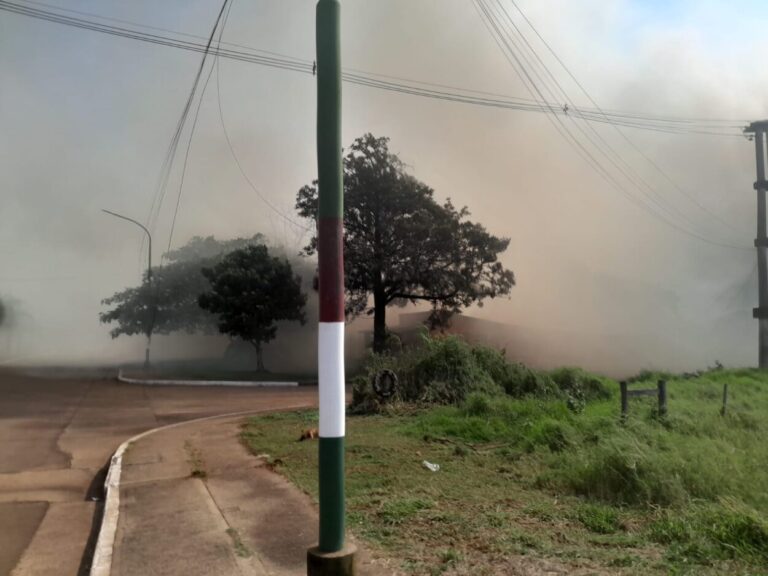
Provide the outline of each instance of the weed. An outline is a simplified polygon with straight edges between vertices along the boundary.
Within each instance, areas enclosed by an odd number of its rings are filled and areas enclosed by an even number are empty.
[[[388,501],[384,504],[378,514],[379,518],[386,524],[391,525],[398,525],[414,516],[420,511],[428,509],[432,507],[433,503],[427,500],[418,498],[407,498],[403,499],[396,499]]]
[[[620,526],[619,513],[615,508],[607,506],[595,504],[586,504],[579,506],[576,510],[575,517],[590,531],[600,534],[612,534],[619,530]]]
[[[235,529],[230,527],[226,531],[232,540],[236,555],[242,558],[247,558],[252,556],[252,553],[248,547],[243,543],[241,538],[239,534]]]
[[[188,461],[191,467],[190,477],[204,479],[207,477],[207,472],[205,468],[205,464],[203,460],[201,451],[193,446],[190,441],[185,441],[184,447],[188,457]]]
[[[440,561],[444,564],[451,566],[458,564],[462,559],[462,554],[458,551],[452,548],[450,548],[440,553]]]

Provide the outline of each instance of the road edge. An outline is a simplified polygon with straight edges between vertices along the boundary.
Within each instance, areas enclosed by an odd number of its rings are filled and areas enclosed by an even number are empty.
[[[298,387],[300,382],[282,381],[238,381],[216,380],[180,380],[158,379],[148,379],[128,378],[123,375],[122,369],[119,369],[117,379],[123,383],[156,386],[215,386],[246,387]]]
[[[131,444],[158,432],[190,424],[219,419],[243,417],[247,416],[280,411],[310,408],[312,404],[303,403],[293,406],[289,406],[272,409],[249,410],[204,417],[171,424],[151,429],[130,438],[121,444],[110,459],[110,463],[104,486],[105,490],[104,508],[98,536],[91,565],[90,576],[111,576],[113,553],[119,515],[120,493],[120,481],[122,469],[122,461],[124,453]]]

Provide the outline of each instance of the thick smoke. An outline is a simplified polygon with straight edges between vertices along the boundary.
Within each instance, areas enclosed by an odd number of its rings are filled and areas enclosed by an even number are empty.
[[[511,337],[498,339],[510,355],[542,365],[578,364],[622,374],[646,366],[685,369],[713,364],[750,365],[756,362],[756,324],[749,313],[756,302],[753,251],[720,248],[683,234],[632,204],[577,156],[544,115],[475,107],[345,86],[345,143],[367,131],[392,137],[391,145],[417,177],[434,187],[438,196],[469,207],[473,218],[512,241],[503,262],[517,273],[518,283],[511,296],[465,313],[509,325]],[[23,313],[13,348],[0,348],[3,361],[24,357],[42,361],[106,362],[141,357],[141,339],[111,339],[98,321],[101,299],[140,280],[145,260],[139,230],[100,213],[104,207],[144,221],[153,202],[163,157],[200,59],[198,55],[2,14],[0,18],[0,124],[0,173],[4,174],[0,230],[0,295],[15,299]],[[726,2],[518,1],[520,6],[602,108],[652,114],[752,120],[763,118],[766,83],[757,72],[765,52],[759,26],[768,11],[761,3],[745,1],[738,11]],[[222,60],[218,87],[215,72],[206,90],[189,155],[173,248],[197,234],[231,238],[260,232],[297,253],[308,237],[291,208],[297,189],[314,178],[315,84],[311,76]],[[525,97],[530,97],[488,32],[470,1],[463,0],[344,2],[344,65],[350,68]],[[689,194],[732,226],[724,227],[681,193],[609,126],[598,130],[653,188],[688,219],[675,222],[712,240],[749,247],[754,234],[754,151],[746,139],[625,131],[635,144]],[[314,12],[311,2],[235,3],[224,35],[227,40],[313,60]],[[217,7],[202,2],[76,2],[69,7],[207,36]],[[166,250],[188,135],[186,131],[154,233],[156,262]],[[540,43],[537,49],[577,104],[590,104]],[[171,339],[158,347],[170,356],[207,349]],[[243,179],[222,131],[217,90],[232,146],[257,192]],[[310,343],[294,353],[306,358]]]

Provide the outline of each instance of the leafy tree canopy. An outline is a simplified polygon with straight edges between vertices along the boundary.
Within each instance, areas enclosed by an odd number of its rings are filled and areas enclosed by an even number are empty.
[[[355,140],[344,159],[344,217],[345,281],[347,293],[347,314],[354,315],[365,312],[374,314],[374,351],[383,351],[386,338],[386,307],[390,304],[423,301],[432,303],[435,317],[444,317],[446,312],[454,313],[474,303],[481,304],[485,298],[508,294],[515,282],[513,272],[504,268],[497,256],[506,250],[509,240],[491,235],[482,225],[468,220],[469,213],[466,208],[456,209],[449,199],[441,205],[434,198],[434,190],[407,173],[402,162],[388,147],[389,139],[367,134]],[[316,181],[298,191],[296,206],[300,216],[317,220],[318,190]],[[304,251],[310,254],[318,248],[316,235]]]
[[[110,332],[114,339],[123,334],[129,335],[158,333],[165,334],[178,331],[213,333],[216,329],[216,316],[200,308],[197,297],[210,288],[209,281],[202,275],[201,268],[215,265],[228,253],[248,245],[264,243],[264,236],[257,234],[252,237],[220,241],[211,236],[193,238],[184,246],[165,255],[167,265],[153,268],[151,285],[145,275],[140,286],[123,290],[106,299],[101,303],[112,308],[100,314],[100,322],[117,324]]]
[[[276,323],[283,320],[305,322],[304,308],[307,297],[301,292],[301,278],[294,274],[291,264],[287,260],[271,256],[266,246],[258,245],[239,249],[226,256],[215,266],[203,269],[203,274],[210,283],[210,290],[199,297],[200,307],[218,316],[218,325],[220,332],[251,343],[257,351],[258,369],[263,370],[262,344],[275,338],[277,328]]]
[[[165,256],[166,260],[173,262],[194,262],[209,261],[212,259],[220,259],[225,255],[235,250],[251,245],[265,244],[266,240],[263,235],[258,233],[249,238],[238,238],[227,240],[218,240],[213,236],[202,237],[198,236],[193,237],[187,244],[175,250],[168,252]]]

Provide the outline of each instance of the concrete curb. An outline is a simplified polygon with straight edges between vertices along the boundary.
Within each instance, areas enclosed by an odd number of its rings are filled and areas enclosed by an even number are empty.
[[[120,481],[122,469],[122,461],[124,453],[131,444],[157,432],[163,431],[186,425],[218,419],[234,418],[286,410],[293,410],[311,407],[311,404],[302,403],[294,406],[288,406],[275,409],[266,409],[237,412],[199,418],[187,421],[174,423],[149,430],[130,438],[121,444],[115,452],[111,459],[109,468],[105,481],[105,497],[103,514],[90,571],[90,576],[111,576],[113,552],[119,515],[120,493]]]
[[[232,381],[210,380],[179,380],[157,379],[144,379],[130,378],[123,376],[122,369],[119,369],[117,378],[120,382],[132,384],[159,386],[218,386],[241,387],[295,387],[299,386],[299,382],[265,381]]]

